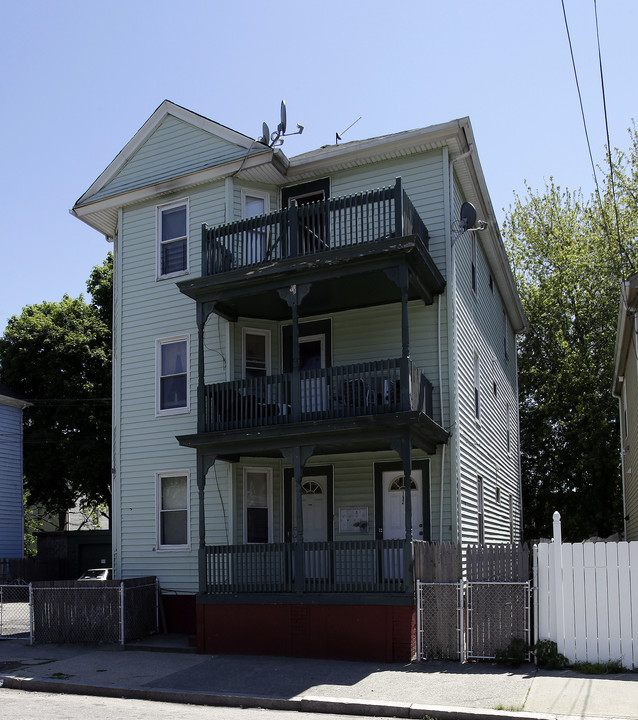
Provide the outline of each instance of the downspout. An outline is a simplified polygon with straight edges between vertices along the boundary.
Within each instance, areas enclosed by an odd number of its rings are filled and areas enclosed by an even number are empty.
[[[453,408],[454,417],[450,419],[450,427],[456,429],[455,452],[456,458],[455,463],[456,485],[457,521],[457,541],[461,542],[463,537],[462,528],[461,493],[460,460],[460,436],[458,406],[458,348],[456,323],[452,322],[453,329],[452,348],[453,353],[452,362],[454,377],[453,385],[456,395],[450,403],[451,408]],[[449,161],[449,207],[450,213],[449,217],[450,227],[450,270],[448,274],[450,281],[450,290],[451,310],[454,322],[456,319],[456,278],[455,255],[455,238],[453,233],[454,183],[454,164],[459,161],[471,155],[475,148],[471,144],[468,150]]]
[[[442,362],[441,333],[441,293],[437,297],[437,335],[438,357],[438,376],[440,400],[441,423],[445,428],[443,413],[443,398],[442,375]],[[446,451],[446,443],[442,443],[441,460],[440,483],[440,515],[439,538],[439,542],[443,541],[444,482],[445,455]]]

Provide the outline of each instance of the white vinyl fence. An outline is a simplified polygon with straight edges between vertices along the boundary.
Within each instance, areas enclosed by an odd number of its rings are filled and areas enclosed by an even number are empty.
[[[570,544],[562,544],[559,512],[554,514],[554,535],[552,543],[542,543],[534,547],[534,583],[536,591],[535,614],[535,640],[551,640],[556,642],[559,651],[571,662],[603,663],[620,660],[623,666],[630,669],[638,669],[638,542],[609,542]]]

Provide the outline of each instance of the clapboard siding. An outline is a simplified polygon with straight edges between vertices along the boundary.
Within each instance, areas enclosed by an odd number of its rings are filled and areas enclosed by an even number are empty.
[[[638,394],[638,386],[637,361],[634,343],[629,343],[627,352],[619,374],[624,374],[624,385],[620,404],[622,443],[624,451],[623,465],[624,505],[626,540],[638,540]]]
[[[518,466],[518,436],[516,382],[516,352],[511,325],[508,331],[509,359],[504,358],[502,323],[503,302],[482,248],[481,232],[475,233],[477,246],[477,293],[473,292],[471,285],[471,232],[457,235],[455,243],[456,279],[457,349],[458,358],[459,470],[461,481],[461,521],[463,542],[478,542],[478,477],[483,480],[485,542],[501,542],[510,540],[509,498],[512,497],[515,540],[520,536],[520,500]],[[474,416],[474,354],[479,356],[480,369],[479,420]],[[508,404],[510,408],[510,448],[508,453],[507,446],[506,419]],[[460,209],[461,198],[457,190],[454,204]]]
[[[169,114],[146,141],[113,178],[86,201],[96,201],[127,191],[195,172],[243,157],[247,154],[247,150],[224,139],[216,137]]]
[[[22,409],[9,405],[5,405],[0,401],[0,557],[11,558],[19,558],[23,556],[23,505],[22,482]]]

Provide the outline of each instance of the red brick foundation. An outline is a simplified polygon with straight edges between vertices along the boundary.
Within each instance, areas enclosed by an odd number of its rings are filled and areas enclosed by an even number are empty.
[[[393,662],[408,662],[416,655],[416,611],[412,606],[356,605],[251,605],[198,604],[197,609],[197,645],[200,653],[252,654]]]

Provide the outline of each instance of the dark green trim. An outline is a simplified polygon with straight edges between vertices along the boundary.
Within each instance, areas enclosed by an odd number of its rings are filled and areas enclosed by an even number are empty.
[[[394,461],[390,462],[374,462],[374,486],[375,496],[374,500],[375,514],[375,539],[383,539],[383,497],[382,476],[383,472],[390,471],[403,472],[403,466],[401,461]],[[422,500],[423,506],[423,537],[418,537],[413,539],[431,541],[430,494],[430,462],[428,458],[423,460],[413,460],[412,465],[413,470],[422,470],[423,484]]]
[[[328,177],[316,180],[289,186],[282,188],[281,193],[281,207],[284,209],[288,207],[290,199],[322,192],[324,200],[330,197],[330,178]]]
[[[299,323],[299,338],[302,338],[314,335],[324,335],[325,339],[325,361],[326,367],[332,367],[332,320],[330,318],[321,320],[302,322]],[[292,371],[292,325],[289,324],[282,326],[282,368],[284,373],[288,373]]]
[[[332,541],[334,537],[334,469],[333,465],[318,466],[306,467],[303,472],[302,479],[320,476],[327,476],[327,485],[326,489],[327,503],[327,540]],[[293,468],[285,468],[283,478],[284,506],[284,531],[283,542],[292,542],[292,498]]]

